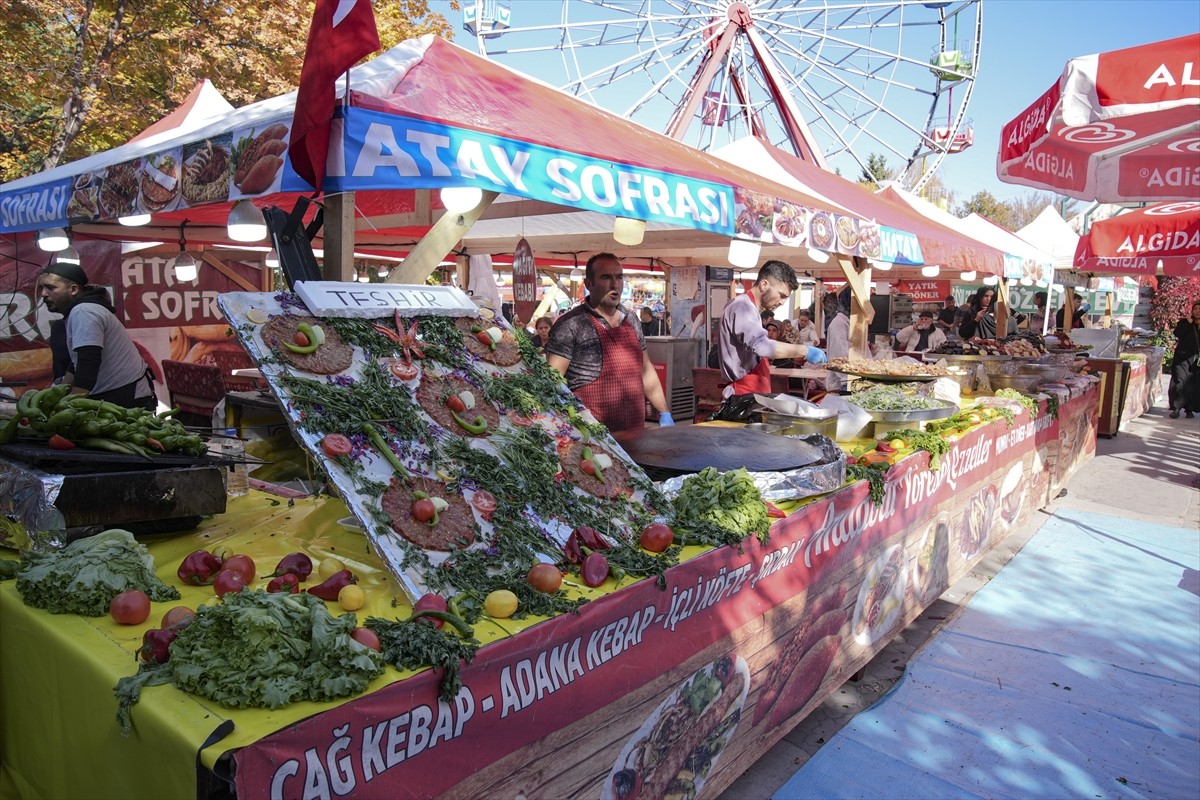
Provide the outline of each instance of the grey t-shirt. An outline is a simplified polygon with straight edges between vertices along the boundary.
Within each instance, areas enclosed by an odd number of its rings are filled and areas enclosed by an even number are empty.
[[[79,347],[98,346],[102,348],[102,359],[96,382],[89,392],[98,394],[125,386],[143,377],[147,366],[128,333],[113,313],[98,303],[82,303],[72,307],[67,318],[66,330],[68,350],[72,353],[72,362],[76,359],[75,352]],[[149,396],[151,390],[144,380],[135,389],[134,398]]]
[[[745,376],[755,368],[761,358],[774,359],[776,348],[775,341],[770,339],[761,321],[761,313],[748,294],[742,294],[726,304],[721,316],[718,350],[723,380],[731,383]]]
[[[607,321],[585,303],[581,303],[558,319],[551,329],[545,353],[561,356],[571,362],[565,375],[569,389],[573,390],[599,379],[603,364],[603,355],[600,340],[592,321],[597,318],[602,325],[608,326]],[[645,351],[645,343],[639,319],[630,309],[622,305],[618,308],[625,314],[621,325],[630,325],[635,333],[641,349]]]

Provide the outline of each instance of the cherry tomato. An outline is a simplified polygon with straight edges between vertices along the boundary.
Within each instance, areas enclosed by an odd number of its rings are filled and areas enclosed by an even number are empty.
[[[475,334],[475,338],[481,343],[490,346],[492,343],[492,339],[486,331],[481,331]]]
[[[413,517],[416,521],[424,523],[431,521],[436,514],[436,508],[431,500],[427,498],[423,498],[414,502],[412,508]]]
[[[376,651],[381,651],[381,643],[374,631],[364,627],[358,627],[353,629],[350,635],[352,639],[365,646]]]
[[[292,338],[292,342],[298,346],[305,347],[310,345],[309,337],[301,331],[296,331]]]
[[[191,624],[195,616],[195,612],[190,608],[186,606],[176,606],[167,611],[164,615],[160,624],[161,629],[176,630],[181,630]]]
[[[462,398],[457,395],[453,394],[447,397],[445,404],[448,409],[455,413],[460,413],[460,414],[466,410],[466,406]]]
[[[236,555],[227,559],[222,563],[221,572],[230,571],[238,573],[242,579],[243,585],[248,585],[253,582],[256,575],[256,567],[252,558],[246,555]]]
[[[352,451],[353,447],[349,438],[341,434],[334,433],[325,436],[321,442],[322,451],[330,458],[335,458],[339,456],[349,455]]]
[[[120,593],[114,597],[110,603],[109,611],[111,616],[118,624],[127,625],[138,625],[142,623],[148,618],[151,607],[150,600],[144,591],[132,589]]]
[[[489,491],[485,489],[478,489],[474,493],[470,502],[485,518],[495,511],[497,503],[495,496]]]
[[[673,540],[673,531],[669,526],[659,523],[649,525],[642,531],[639,542],[642,548],[651,552],[664,552],[671,544]]]
[[[420,598],[413,606],[413,612],[429,610],[444,612],[448,612],[448,604],[446,600],[439,595],[432,593],[427,593]],[[420,618],[418,620],[433,624],[437,628],[441,628],[444,624],[443,620],[437,619],[431,617]]]
[[[595,464],[590,460],[582,460],[580,463],[580,468],[583,473],[590,476],[595,476],[596,472]]]
[[[407,363],[399,359],[394,359],[389,364],[389,369],[393,376],[403,381],[411,380],[417,377],[419,373],[418,368],[410,363]]]
[[[228,570],[222,570],[216,577],[213,583],[214,592],[217,596],[222,597],[226,594],[232,592],[236,593],[245,588],[246,583],[239,572]]]
[[[547,594],[552,594],[558,591],[562,582],[562,575],[556,567],[548,563],[540,563],[533,566],[527,574],[527,581],[535,590]]]

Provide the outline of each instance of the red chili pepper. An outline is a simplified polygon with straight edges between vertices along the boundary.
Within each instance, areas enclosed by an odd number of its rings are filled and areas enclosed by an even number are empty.
[[[571,533],[568,538],[564,547],[564,554],[568,562],[572,564],[577,565],[581,563],[583,559],[580,537],[577,529]]]
[[[158,440],[151,437],[147,437],[145,442],[149,445],[153,447],[161,452],[165,452],[165,446]]]
[[[136,656],[142,660],[151,663],[166,663],[170,658],[169,644],[176,639],[177,631],[170,629],[150,629],[144,633],[142,646],[136,651]]]
[[[299,587],[300,579],[296,574],[290,573],[284,573],[274,578],[268,583],[266,591],[269,593],[284,593],[295,594],[299,592]]]
[[[611,549],[611,545],[598,534],[594,529],[589,526],[581,526],[575,529],[579,534],[583,545],[593,550],[607,550]]]
[[[275,577],[293,574],[301,581],[307,580],[313,569],[313,563],[310,557],[300,551],[285,556],[279,563],[270,577]]]
[[[784,512],[772,503],[768,501],[764,501],[767,509],[767,514],[769,518],[784,518],[788,515]]]
[[[388,338],[393,342],[398,344],[400,341],[400,336],[394,331],[384,326],[377,324],[372,324],[372,328]]]
[[[340,570],[320,585],[308,588],[307,592],[325,600],[337,600],[340,590],[346,586],[357,582],[357,578],[348,570]]]
[[[51,449],[62,450],[69,450],[77,448],[75,444],[59,434],[55,434],[50,437],[48,444]]]
[[[182,582],[192,585],[210,585],[222,566],[222,560],[207,550],[197,550],[188,555],[180,565],[177,571],[177,576]]]

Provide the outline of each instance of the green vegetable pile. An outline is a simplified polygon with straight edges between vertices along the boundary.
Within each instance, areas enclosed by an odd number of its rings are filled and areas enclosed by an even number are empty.
[[[381,643],[382,659],[400,669],[418,670],[428,666],[443,670],[440,686],[440,696],[448,702],[453,702],[462,686],[459,670],[460,662],[471,663],[480,643],[474,638],[463,639],[446,629],[440,629],[426,622],[388,620],[370,616],[364,624],[378,635]]]
[[[704,535],[713,528],[737,535],[737,541],[752,533],[765,543],[769,536],[769,521],[761,493],[745,468],[722,473],[709,466],[699,473],[685,479],[680,492],[673,502],[676,513],[676,531],[684,531],[685,541],[689,544],[727,544],[731,541],[704,542]],[[695,534],[700,534],[700,540],[696,540]]]
[[[350,638],[357,623],[353,613],[332,617],[322,600],[308,593],[293,594],[248,590],[226,594],[220,604],[200,606],[191,624],[180,630],[170,646],[170,660],[163,664],[143,664],[136,675],[120,679],[114,691],[119,703],[117,717],[123,733],[130,731],[130,713],[144,686],[172,683],[180,689],[234,708],[257,707],[278,708],[299,700],[328,701],[362,693],[382,669],[382,655]]]
[[[1015,400],[1027,409],[1031,417],[1036,417],[1038,413],[1038,405],[1036,401],[1028,397],[1013,389],[1000,389],[993,394],[998,397]]]
[[[882,505],[885,491],[884,476],[889,465],[862,465],[850,463],[846,468],[846,478],[853,481],[864,480],[869,481],[869,499],[876,505]]]
[[[61,551],[29,552],[25,555],[17,577],[17,589],[26,605],[47,610],[53,613],[72,613],[96,618],[107,613],[111,601],[118,594],[129,589],[141,589],[154,601],[178,600],[181,596],[176,589],[161,582],[155,573],[153,559],[145,547],[137,542],[129,531],[114,529],[73,542]]]
[[[943,401],[911,393],[895,386],[876,384],[870,388],[851,395],[850,402],[868,411],[908,411],[938,409],[944,406]]]
[[[951,450],[951,443],[935,433],[911,430],[900,430],[887,433],[882,437],[885,441],[895,438],[901,438],[908,442],[910,447],[927,451],[930,455],[929,467],[932,472],[940,469],[940,457]]]

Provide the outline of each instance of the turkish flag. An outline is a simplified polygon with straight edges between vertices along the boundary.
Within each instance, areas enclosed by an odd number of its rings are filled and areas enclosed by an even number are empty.
[[[370,0],[317,0],[308,38],[292,124],[288,155],[297,174],[315,188],[320,188],[324,177],[329,141],[329,128],[335,109],[335,85],[338,77],[365,56],[381,48]]]

